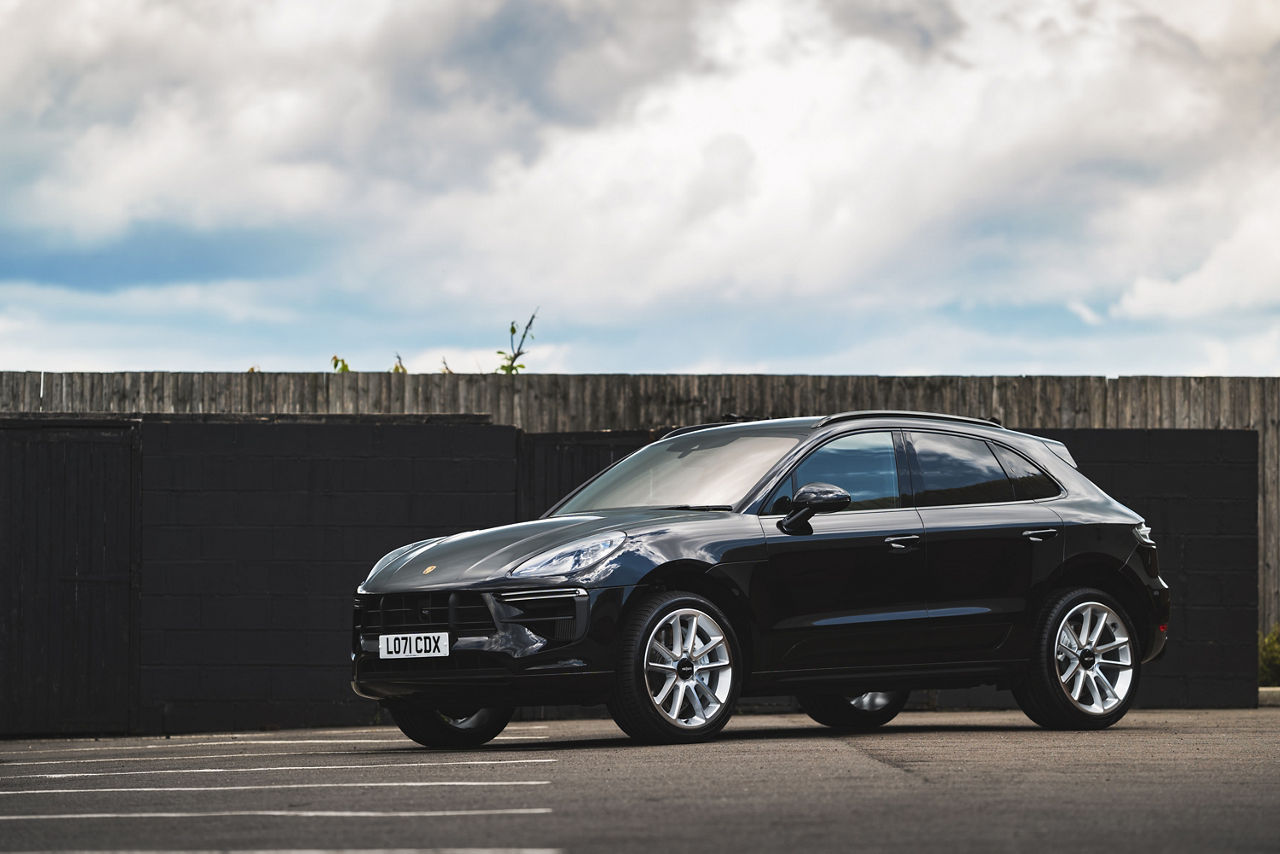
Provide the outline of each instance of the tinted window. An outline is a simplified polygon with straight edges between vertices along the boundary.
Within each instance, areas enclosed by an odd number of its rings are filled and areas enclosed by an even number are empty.
[[[1014,497],[1012,484],[986,442],[978,439],[949,435],[926,433],[914,433],[910,435],[914,446],[922,483],[917,499],[918,506],[933,506],[1011,501]]]
[[[1010,449],[993,444],[994,451],[1005,471],[1013,483],[1015,498],[1019,500],[1027,500],[1054,497],[1060,494],[1059,486],[1044,472],[1032,463]]]
[[[852,498],[849,511],[899,507],[899,490],[896,461],[891,432],[876,432],[856,434],[835,439],[808,456],[795,470],[792,478],[783,483],[766,504],[766,512],[785,513],[789,510],[792,485],[802,486],[814,482],[830,483],[845,489]]]

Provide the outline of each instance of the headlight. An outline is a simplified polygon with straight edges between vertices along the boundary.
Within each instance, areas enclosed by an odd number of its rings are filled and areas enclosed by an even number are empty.
[[[621,547],[627,535],[619,530],[592,536],[555,550],[538,555],[528,560],[509,573],[513,577],[569,575],[582,571],[603,560]]]

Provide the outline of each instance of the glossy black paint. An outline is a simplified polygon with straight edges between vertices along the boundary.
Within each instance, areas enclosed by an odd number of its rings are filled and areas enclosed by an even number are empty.
[[[494,630],[483,637],[451,637],[453,653],[447,659],[379,660],[376,633],[353,633],[353,688],[376,699],[413,696],[443,703],[598,703],[607,696],[615,664],[613,640],[637,591],[680,588],[712,599],[729,616],[749,665],[744,693],[779,693],[816,687],[842,691],[1006,683],[1026,665],[1032,623],[1049,592],[1071,586],[1101,587],[1119,599],[1137,624],[1144,661],[1161,653],[1170,604],[1154,546],[1139,541],[1133,531],[1142,518],[1105,494],[1068,463],[1069,454],[1045,440],[974,420],[906,413],[866,413],[827,419],[809,418],[714,427],[716,440],[757,430],[798,439],[729,509],[621,508],[559,515],[559,507],[580,505],[586,483],[539,520],[405,546],[384,558],[357,592],[365,605],[383,595],[438,591],[478,593],[495,618]],[[810,503],[816,514],[785,531],[776,495],[805,487],[793,477],[827,442],[869,432],[892,435],[893,472],[899,492],[872,509],[838,510],[832,493]],[[920,460],[940,447],[967,446],[993,477],[1015,458],[1040,477],[989,486],[991,502],[949,505],[947,484],[928,483]],[[583,591],[572,637],[553,640],[515,622],[502,597],[514,591]],[[521,577],[516,570],[572,543],[613,542],[613,534],[626,534],[620,545],[594,564],[552,575]],[[1019,489],[1046,496],[1019,499]]]

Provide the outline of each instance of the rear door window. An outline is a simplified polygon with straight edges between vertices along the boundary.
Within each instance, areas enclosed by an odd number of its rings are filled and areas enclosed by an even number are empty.
[[[1016,452],[997,444],[991,443],[994,451],[1002,466],[1012,482],[1016,500],[1030,500],[1057,497],[1061,492],[1060,487],[1048,474]]]
[[[948,434],[922,433],[909,433],[916,461],[917,490],[916,503],[919,507],[1001,502],[1015,500],[1013,485],[985,440]]]

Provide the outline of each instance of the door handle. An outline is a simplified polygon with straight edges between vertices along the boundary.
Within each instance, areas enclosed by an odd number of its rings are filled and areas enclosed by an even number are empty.
[[[1039,529],[1023,531],[1021,535],[1034,542],[1042,542],[1052,538],[1057,535],[1058,529]]]
[[[918,535],[900,535],[885,538],[885,543],[889,544],[892,549],[904,550],[913,545],[921,539]]]

